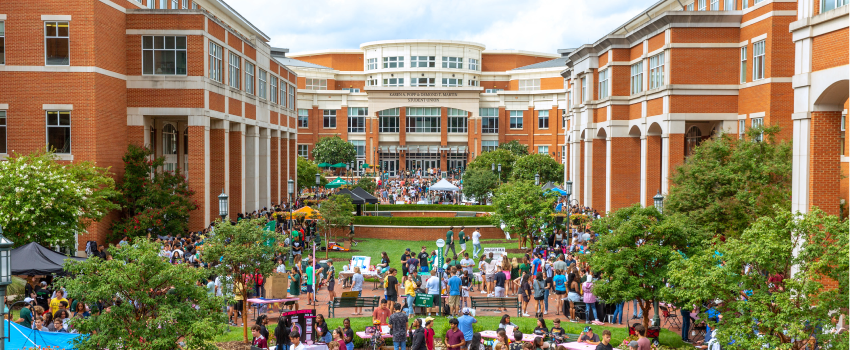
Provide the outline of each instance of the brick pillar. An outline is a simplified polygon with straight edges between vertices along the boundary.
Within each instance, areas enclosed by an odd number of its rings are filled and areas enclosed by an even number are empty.
[[[441,119],[441,126],[440,130],[441,134],[440,143],[441,146],[447,146],[448,134],[447,130],[448,128],[448,107],[442,107],[440,121]],[[447,152],[439,151],[440,159],[439,167],[441,171],[447,171]]]
[[[293,185],[297,190],[298,186],[296,174],[297,172],[297,146],[294,132],[292,133],[289,140],[289,153],[288,157],[290,166],[287,172],[288,179],[287,180],[291,179],[294,181]]]
[[[645,176],[646,180],[646,188],[643,206],[651,206],[655,204],[653,198],[661,188],[661,167],[662,169],[661,158],[662,144],[660,135],[648,135],[646,138],[646,172]]]
[[[823,111],[821,112],[811,112],[808,173],[809,173],[808,195],[810,208],[817,207],[830,215],[839,215],[839,202],[841,197],[840,188],[841,175],[840,166],[840,120],[842,116],[842,111]]]
[[[210,191],[209,206],[212,220],[219,218],[218,213],[219,206],[218,203],[218,196],[224,189],[226,192],[226,173],[228,166],[226,159],[226,134],[223,121],[218,121],[211,126],[209,143],[210,163],[209,187]]]
[[[133,126],[127,126],[128,144],[132,144],[140,147],[145,145],[145,137],[146,129],[144,125],[133,125]]]
[[[274,130],[272,132],[272,136],[270,140],[270,201],[276,204],[280,202],[280,184],[281,172],[280,163],[281,165],[280,156],[280,131]]]
[[[399,146],[406,146],[406,108],[402,107],[399,110]],[[398,169],[396,169],[397,174],[400,174],[401,171],[406,169],[406,151],[399,151],[399,160]]]
[[[200,119],[205,118],[206,125],[193,120],[188,128],[189,146],[189,180],[188,178],[189,188],[195,192],[192,199],[198,208],[190,213],[189,225],[189,229],[194,231],[201,230],[210,222],[210,212],[209,199],[210,195],[209,180],[210,151],[209,144],[209,121],[208,117],[194,116],[189,119]]]
[[[231,219],[235,219],[237,213],[244,212],[243,208],[243,185],[244,181],[243,170],[244,156],[243,158],[244,124],[231,124],[228,143],[229,143],[229,183],[230,187],[229,192],[229,211]]]
[[[338,135],[344,140],[348,140],[348,133],[347,129],[348,123],[348,106],[342,106],[337,112],[337,131]]]
[[[314,106],[310,112],[312,115],[312,124],[307,125],[311,127],[313,136],[312,139],[313,145],[319,141],[319,131],[323,129],[323,116],[322,111],[318,109],[318,106]],[[312,156],[312,152],[308,152],[309,159],[316,159]],[[291,136],[288,138],[292,139],[295,137]],[[287,172],[288,175],[288,169]]]
[[[592,208],[598,210],[602,214],[605,210],[606,198],[607,166],[607,139],[594,138],[592,142],[593,143],[592,152],[593,161],[592,162],[592,187]]]
[[[612,157],[610,165],[610,206],[609,211],[615,211],[618,209],[630,206],[640,201],[640,162],[634,161],[640,158],[641,142],[640,137],[615,137],[611,139],[611,151]]]
[[[502,106],[500,106],[498,112],[498,140],[499,144],[506,142],[506,135],[509,130],[509,112]]]
[[[676,167],[684,163],[684,147],[685,143],[684,138],[684,134],[669,134],[667,138],[667,145],[662,144],[662,149],[666,148],[667,155],[666,164],[662,164],[663,167],[666,166],[666,171],[662,170],[662,186],[661,190],[662,194],[669,192],[669,179],[676,170]],[[662,158],[664,155],[664,149],[662,152]],[[653,197],[656,193],[652,193]]]

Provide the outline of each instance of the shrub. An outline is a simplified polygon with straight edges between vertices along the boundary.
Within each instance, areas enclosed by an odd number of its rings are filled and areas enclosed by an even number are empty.
[[[476,226],[489,226],[492,224],[490,217],[458,217],[450,218],[428,217],[388,217],[366,216],[354,217],[354,225],[375,225],[398,226],[465,226],[469,227]]]
[[[495,211],[492,205],[453,205],[431,204],[382,204],[377,206],[368,204],[364,206],[364,211],[373,211],[377,210],[384,211],[465,211],[488,212]]]

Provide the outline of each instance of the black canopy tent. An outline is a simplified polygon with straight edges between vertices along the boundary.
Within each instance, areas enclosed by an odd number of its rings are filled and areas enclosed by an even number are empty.
[[[37,243],[33,242],[17,248],[11,251],[11,275],[38,275],[65,274],[63,267],[67,260],[73,260],[82,261],[86,258],[70,257],[49,249]]]
[[[337,192],[337,195],[343,195],[348,196],[351,200],[352,204],[356,205],[356,216],[362,216],[362,206],[367,202],[364,199],[351,191],[347,189],[342,189]]]
[[[375,197],[360,187],[356,187],[351,191],[355,194],[363,199],[366,203],[375,204],[379,203],[379,199]]]

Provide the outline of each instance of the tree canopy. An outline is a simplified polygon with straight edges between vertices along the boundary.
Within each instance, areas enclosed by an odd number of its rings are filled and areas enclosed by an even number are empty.
[[[775,215],[774,205],[791,207],[792,150],[790,142],[780,142],[775,139],[779,127],[751,128],[744,139],[739,139],[732,135],[724,134],[702,143],[671,176],[671,187],[664,204],[665,211],[685,214],[694,225],[711,233],[735,237],[759,217]],[[763,142],[753,142],[763,132]]]
[[[324,232],[326,237],[333,237],[342,234],[345,230],[353,221],[353,214],[355,208],[351,201],[350,197],[343,195],[332,195],[327,200],[322,202],[318,210],[321,216],[317,223],[318,229]]]
[[[70,262],[64,267],[72,276],[60,278],[56,283],[65,289],[67,295],[91,306],[93,315],[86,318],[72,318],[71,324],[79,333],[88,335],[75,339],[75,348],[82,350],[121,349],[135,349],[168,350],[175,349],[179,338],[185,337],[186,348],[215,350],[214,338],[225,331],[225,318],[221,310],[224,300],[210,295],[204,287],[198,285],[198,281],[205,281],[209,276],[209,271],[190,267],[186,265],[173,265],[160,255],[160,244],[139,237],[131,243],[110,248],[113,260],[95,258]]]
[[[111,211],[119,207],[110,200],[117,195],[114,182],[107,169],[98,167],[87,161],[64,164],[60,164],[53,153],[44,150],[40,150],[26,155],[15,153],[6,161],[0,162],[0,224],[3,228],[3,234],[19,246],[31,242],[37,242],[46,246],[60,246],[75,250],[75,234],[84,232],[92,222],[98,221]]]
[[[517,157],[521,157],[529,154],[528,146],[520,143],[516,140],[511,141],[506,143],[499,144],[498,149],[507,150],[514,154]]]
[[[372,177],[362,177],[356,182],[358,183],[354,186],[359,187],[366,191],[367,192],[374,195],[374,193],[377,187],[377,184]]]
[[[470,169],[463,174],[463,194],[468,197],[476,199],[481,204],[485,203],[488,195],[492,193],[498,186],[498,178],[495,173],[488,169],[486,170],[477,168],[475,169]]]
[[[302,189],[315,186],[315,174],[322,173],[315,162],[300,157],[296,157],[297,161],[297,193],[300,193]],[[328,182],[325,176],[320,176],[320,186],[325,186]]]
[[[467,165],[467,171],[475,169],[479,169],[488,171],[492,171],[494,163],[497,168],[500,163],[503,171],[499,174],[502,182],[507,182],[510,178],[514,163],[517,157],[510,151],[502,149],[498,149],[496,150],[482,153]]]
[[[333,136],[331,137],[324,137],[319,140],[314,147],[313,154],[314,158],[317,163],[327,163],[332,164],[343,163],[347,164],[354,161],[356,157],[356,149],[354,145],[344,140],[338,136]]]
[[[549,215],[554,204],[555,198],[544,194],[540,186],[535,186],[534,181],[517,180],[501,185],[496,191],[492,200],[495,212],[492,218],[493,225],[500,226],[502,222],[506,225],[505,230],[519,236],[519,248],[523,247],[525,242],[534,234],[540,230],[543,224],[547,220],[544,216]]]
[[[540,185],[545,184],[547,182],[559,183],[563,181],[564,166],[547,154],[529,154],[516,160],[513,166],[512,173],[514,178],[528,180],[534,180],[536,174],[540,174]]]

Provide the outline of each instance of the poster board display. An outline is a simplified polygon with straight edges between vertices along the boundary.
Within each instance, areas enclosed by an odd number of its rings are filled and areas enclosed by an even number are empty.
[[[288,293],[288,274],[284,273],[271,273],[266,279],[265,285],[266,291],[266,297],[272,299],[282,299],[287,297]]]
[[[371,262],[371,257],[365,256],[352,256],[350,263],[350,271],[353,271],[354,267],[359,267],[362,273],[368,270]]]
[[[496,247],[494,248],[483,248],[483,254],[489,256],[489,253],[493,252],[493,260],[498,262],[501,263],[502,259],[507,255],[506,250],[504,247]]]
[[[315,320],[315,310],[309,309],[302,309],[304,310],[291,311],[283,313],[281,317],[289,317],[293,325],[291,331],[298,331],[301,336],[301,341],[305,343],[311,343],[315,341],[315,337],[313,324]]]

